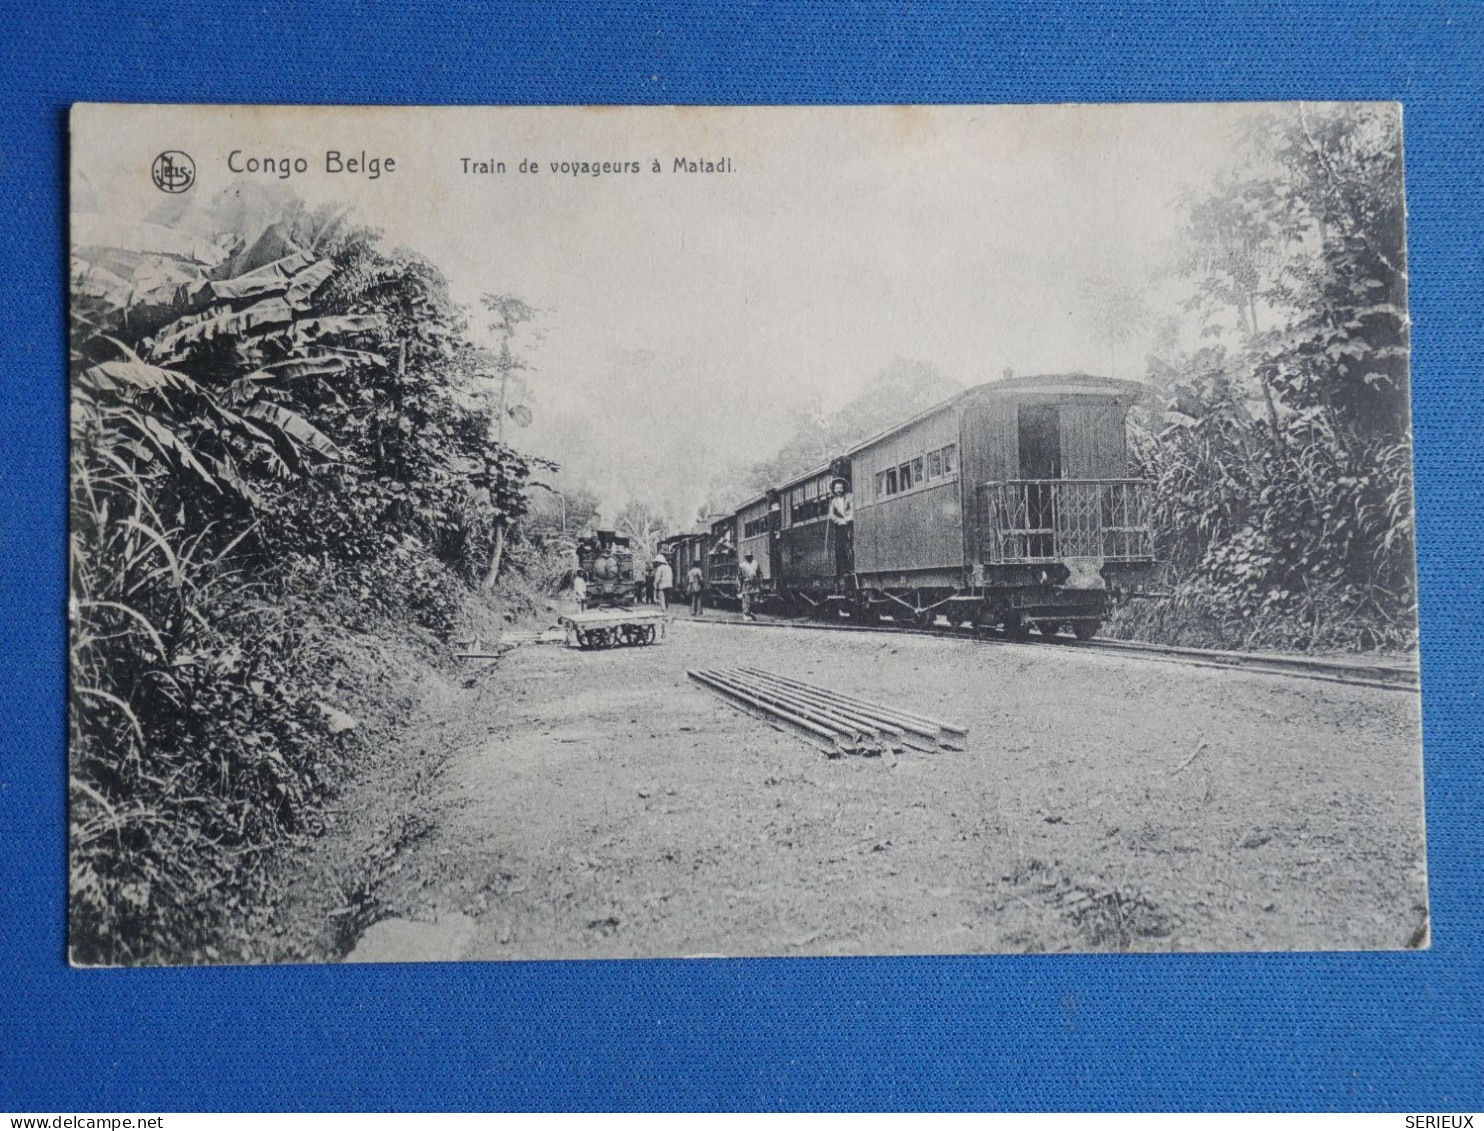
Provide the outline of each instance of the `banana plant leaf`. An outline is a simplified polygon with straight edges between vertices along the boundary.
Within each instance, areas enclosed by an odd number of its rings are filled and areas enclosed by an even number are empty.
[[[282,294],[289,288],[291,279],[316,261],[310,253],[300,251],[287,256],[231,279],[211,281],[211,291],[218,301],[236,301],[268,294]]]
[[[363,333],[382,328],[384,320],[380,315],[370,314],[350,314],[302,320],[294,323],[294,330],[302,336],[311,339],[332,334],[350,334]]]
[[[190,446],[156,418],[147,414],[127,412],[121,418],[131,425],[160,452],[167,462],[173,462],[195,473],[212,489],[220,493],[223,484],[198,461]]]
[[[167,389],[195,394],[203,393],[200,386],[186,374],[140,361],[119,360],[100,363],[84,370],[78,378],[82,386],[103,392],[156,391]]]
[[[180,360],[194,343],[210,341],[222,336],[245,338],[271,327],[292,322],[292,311],[287,301],[280,297],[272,297],[240,311],[231,311],[184,325],[175,322],[157,335],[148,355],[158,360]]]
[[[298,310],[306,309],[313,294],[334,272],[334,262],[326,258],[310,265],[291,278],[285,297],[292,307]]]
[[[296,380],[308,377],[323,377],[341,374],[350,368],[350,360],[338,354],[328,354],[302,358],[293,358],[267,364],[239,379],[246,382],[262,382]]]
[[[299,415],[271,401],[261,400],[242,408],[242,415],[273,425],[293,441],[295,447],[306,447],[331,460],[343,459],[340,449],[334,442]]]
[[[122,223],[116,217],[93,213],[75,213],[71,218],[71,241],[74,248],[111,248],[147,255],[168,256],[209,267],[217,265],[228,257],[230,249],[219,242],[200,238],[179,230],[148,222]]]

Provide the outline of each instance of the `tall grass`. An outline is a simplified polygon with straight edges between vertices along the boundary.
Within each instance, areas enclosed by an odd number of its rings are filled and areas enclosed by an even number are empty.
[[[437,270],[405,253],[385,253],[373,232],[275,200],[275,260],[265,266],[235,229],[195,243],[208,258],[194,266],[137,249],[82,248],[74,265],[70,573],[71,951],[84,964],[176,963],[259,957],[252,931],[274,899],[275,865],[285,848],[319,832],[324,799],[369,747],[364,716],[379,709],[361,687],[377,680],[353,659],[387,652],[351,646],[357,638],[448,639],[474,592],[465,580],[485,572],[490,526],[520,515],[527,461],[489,443],[489,415],[460,388],[472,350]]]

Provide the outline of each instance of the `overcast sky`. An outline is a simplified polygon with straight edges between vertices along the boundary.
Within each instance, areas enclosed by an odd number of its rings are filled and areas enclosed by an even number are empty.
[[[1166,256],[1178,215],[1172,206],[1182,184],[1204,182],[1231,160],[1231,125],[1250,108],[1156,106],[1075,108],[316,110],[114,109],[75,120],[74,171],[94,184],[114,185],[107,207],[141,215],[160,201],[146,171],[157,151],[183,148],[199,166],[196,191],[215,192],[244,176],[227,170],[228,154],[303,157],[309,169],[285,182],[311,200],[352,198],[389,239],[425,253],[445,271],[459,300],[473,305],[483,292],[513,292],[544,312],[519,347],[531,363],[533,426],[511,436],[519,445],[557,459],[615,503],[635,491],[688,518],[715,469],[776,451],[790,410],[815,401],[831,406],[847,400],[896,357],[930,362],[965,386],[1001,376],[1078,369],[1136,377],[1143,364],[1137,347],[1112,356],[1084,311],[1078,290],[1089,277],[1106,274],[1141,285]],[[397,169],[376,179],[325,171],[324,150],[394,156]],[[639,174],[574,175],[550,171],[559,161],[640,162]],[[732,163],[729,174],[674,173],[679,156]],[[505,161],[504,175],[464,173],[464,159]],[[538,175],[518,172],[526,158],[541,162]]]

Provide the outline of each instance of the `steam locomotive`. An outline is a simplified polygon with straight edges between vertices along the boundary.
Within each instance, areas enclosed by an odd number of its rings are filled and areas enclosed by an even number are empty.
[[[577,543],[578,571],[586,582],[586,596],[582,608],[632,607],[636,598],[632,544],[629,538],[609,530],[599,530],[590,536],[579,539]]]
[[[1133,381],[1072,373],[1005,379],[971,388],[842,452],[826,463],[760,494],[697,532],[668,539],[663,547],[681,581],[694,563],[701,566],[709,602],[730,603],[738,597],[738,561],[750,551],[762,569],[757,606],[781,612],[877,623],[883,616],[924,626],[945,615],[950,622],[1002,627],[1012,634],[1071,630],[1082,639],[1094,637],[1116,602],[1151,583],[1156,567],[1149,523],[1147,482],[1129,477],[1125,418],[1144,387]],[[849,499],[831,510],[832,493]]]

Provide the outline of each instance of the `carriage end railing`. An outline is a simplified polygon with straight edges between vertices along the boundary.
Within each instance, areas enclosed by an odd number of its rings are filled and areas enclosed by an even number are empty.
[[[987,565],[1052,563],[1072,558],[1100,558],[1105,560],[1148,561],[1154,559],[1148,512],[1149,483],[1144,480],[1129,479],[1057,480],[1019,480],[985,483],[977,491],[982,540],[981,561]]]

